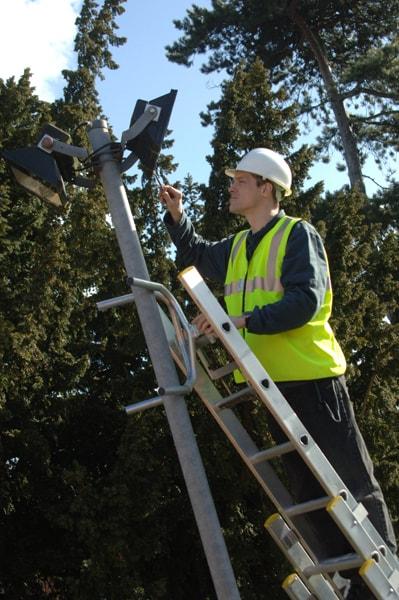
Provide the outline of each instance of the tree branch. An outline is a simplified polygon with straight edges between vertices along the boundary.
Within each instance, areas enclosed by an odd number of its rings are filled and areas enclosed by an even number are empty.
[[[379,113],[373,114],[368,117],[359,115],[355,113],[351,114],[351,118],[352,118],[361,122],[366,122],[370,124],[378,125],[382,125],[380,121],[374,121],[374,119],[385,116],[395,115],[399,115],[399,111],[382,111]]]
[[[378,183],[375,179],[370,176],[363,174],[363,178],[366,178],[370,180],[376,185],[383,190],[387,190],[391,188],[383,186],[382,185]]]
[[[340,98],[343,100],[362,94],[366,94],[371,95],[382,98],[387,98],[397,100],[399,101],[399,95],[394,93],[384,92],[371,88],[366,87],[358,85],[352,89],[346,92],[340,94]]]

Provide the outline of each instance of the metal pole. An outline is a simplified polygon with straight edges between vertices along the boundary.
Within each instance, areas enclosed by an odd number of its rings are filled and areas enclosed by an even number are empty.
[[[184,398],[182,396],[169,394],[163,397],[166,414],[180,463],[217,596],[221,600],[239,600],[240,596],[214,504]],[[120,173],[119,164],[112,155],[107,146],[111,141],[106,120],[95,120],[87,133],[94,152],[98,151],[98,161],[101,179],[128,277],[137,277],[149,281],[149,275]],[[151,291],[140,287],[134,287],[135,302],[159,387],[169,389],[179,386],[179,380],[166,337],[154,295]]]

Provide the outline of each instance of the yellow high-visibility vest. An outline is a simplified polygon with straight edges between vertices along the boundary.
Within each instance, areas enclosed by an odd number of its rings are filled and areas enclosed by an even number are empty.
[[[310,380],[342,375],[346,369],[345,358],[328,322],[332,308],[332,294],[329,271],[327,272],[327,284],[322,306],[309,322],[300,327],[279,333],[271,334],[253,334],[244,329],[240,331],[245,339],[272,379],[276,382]],[[246,240],[249,230],[239,232],[234,238],[226,275],[224,295],[227,311],[230,316],[239,316],[260,307],[277,302],[284,296],[284,290],[281,283],[282,266],[287,244],[288,237],[294,225],[299,219],[283,216],[276,224],[261,240],[248,264],[246,256]],[[235,372],[236,382],[245,381],[240,372]]]

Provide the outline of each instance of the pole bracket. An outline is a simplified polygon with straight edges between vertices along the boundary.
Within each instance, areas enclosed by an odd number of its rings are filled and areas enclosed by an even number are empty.
[[[185,382],[181,385],[168,388],[159,387],[156,391],[159,395],[157,398],[148,400],[130,405],[125,408],[127,413],[131,414],[157,406],[163,402],[163,397],[167,395],[179,395],[183,396],[191,392],[194,386],[197,376],[196,370],[195,345],[195,329],[188,321],[177,300],[167,288],[161,284],[133,277],[128,277],[126,281],[131,287],[135,286],[151,291],[157,300],[166,304],[175,329],[178,346],[184,363],[187,376]],[[101,301],[96,303],[97,309],[103,311],[113,308],[126,305],[135,301],[134,292],[107,300]]]

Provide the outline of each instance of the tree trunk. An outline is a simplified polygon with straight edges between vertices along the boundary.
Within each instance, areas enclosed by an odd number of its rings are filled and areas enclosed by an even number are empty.
[[[351,129],[344,105],[337,88],[331,70],[319,39],[310,28],[304,19],[297,11],[297,2],[294,0],[288,8],[288,13],[291,19],[301,31],[305,39],[309,44],[312,51],[318,63],[321,75],[323,79],[328,97],[330,101],[336,120],[343,147],[345,161],[347,165],[350,182],[352,188],[356,188],[365,193],[365,189],[357,145]]]

